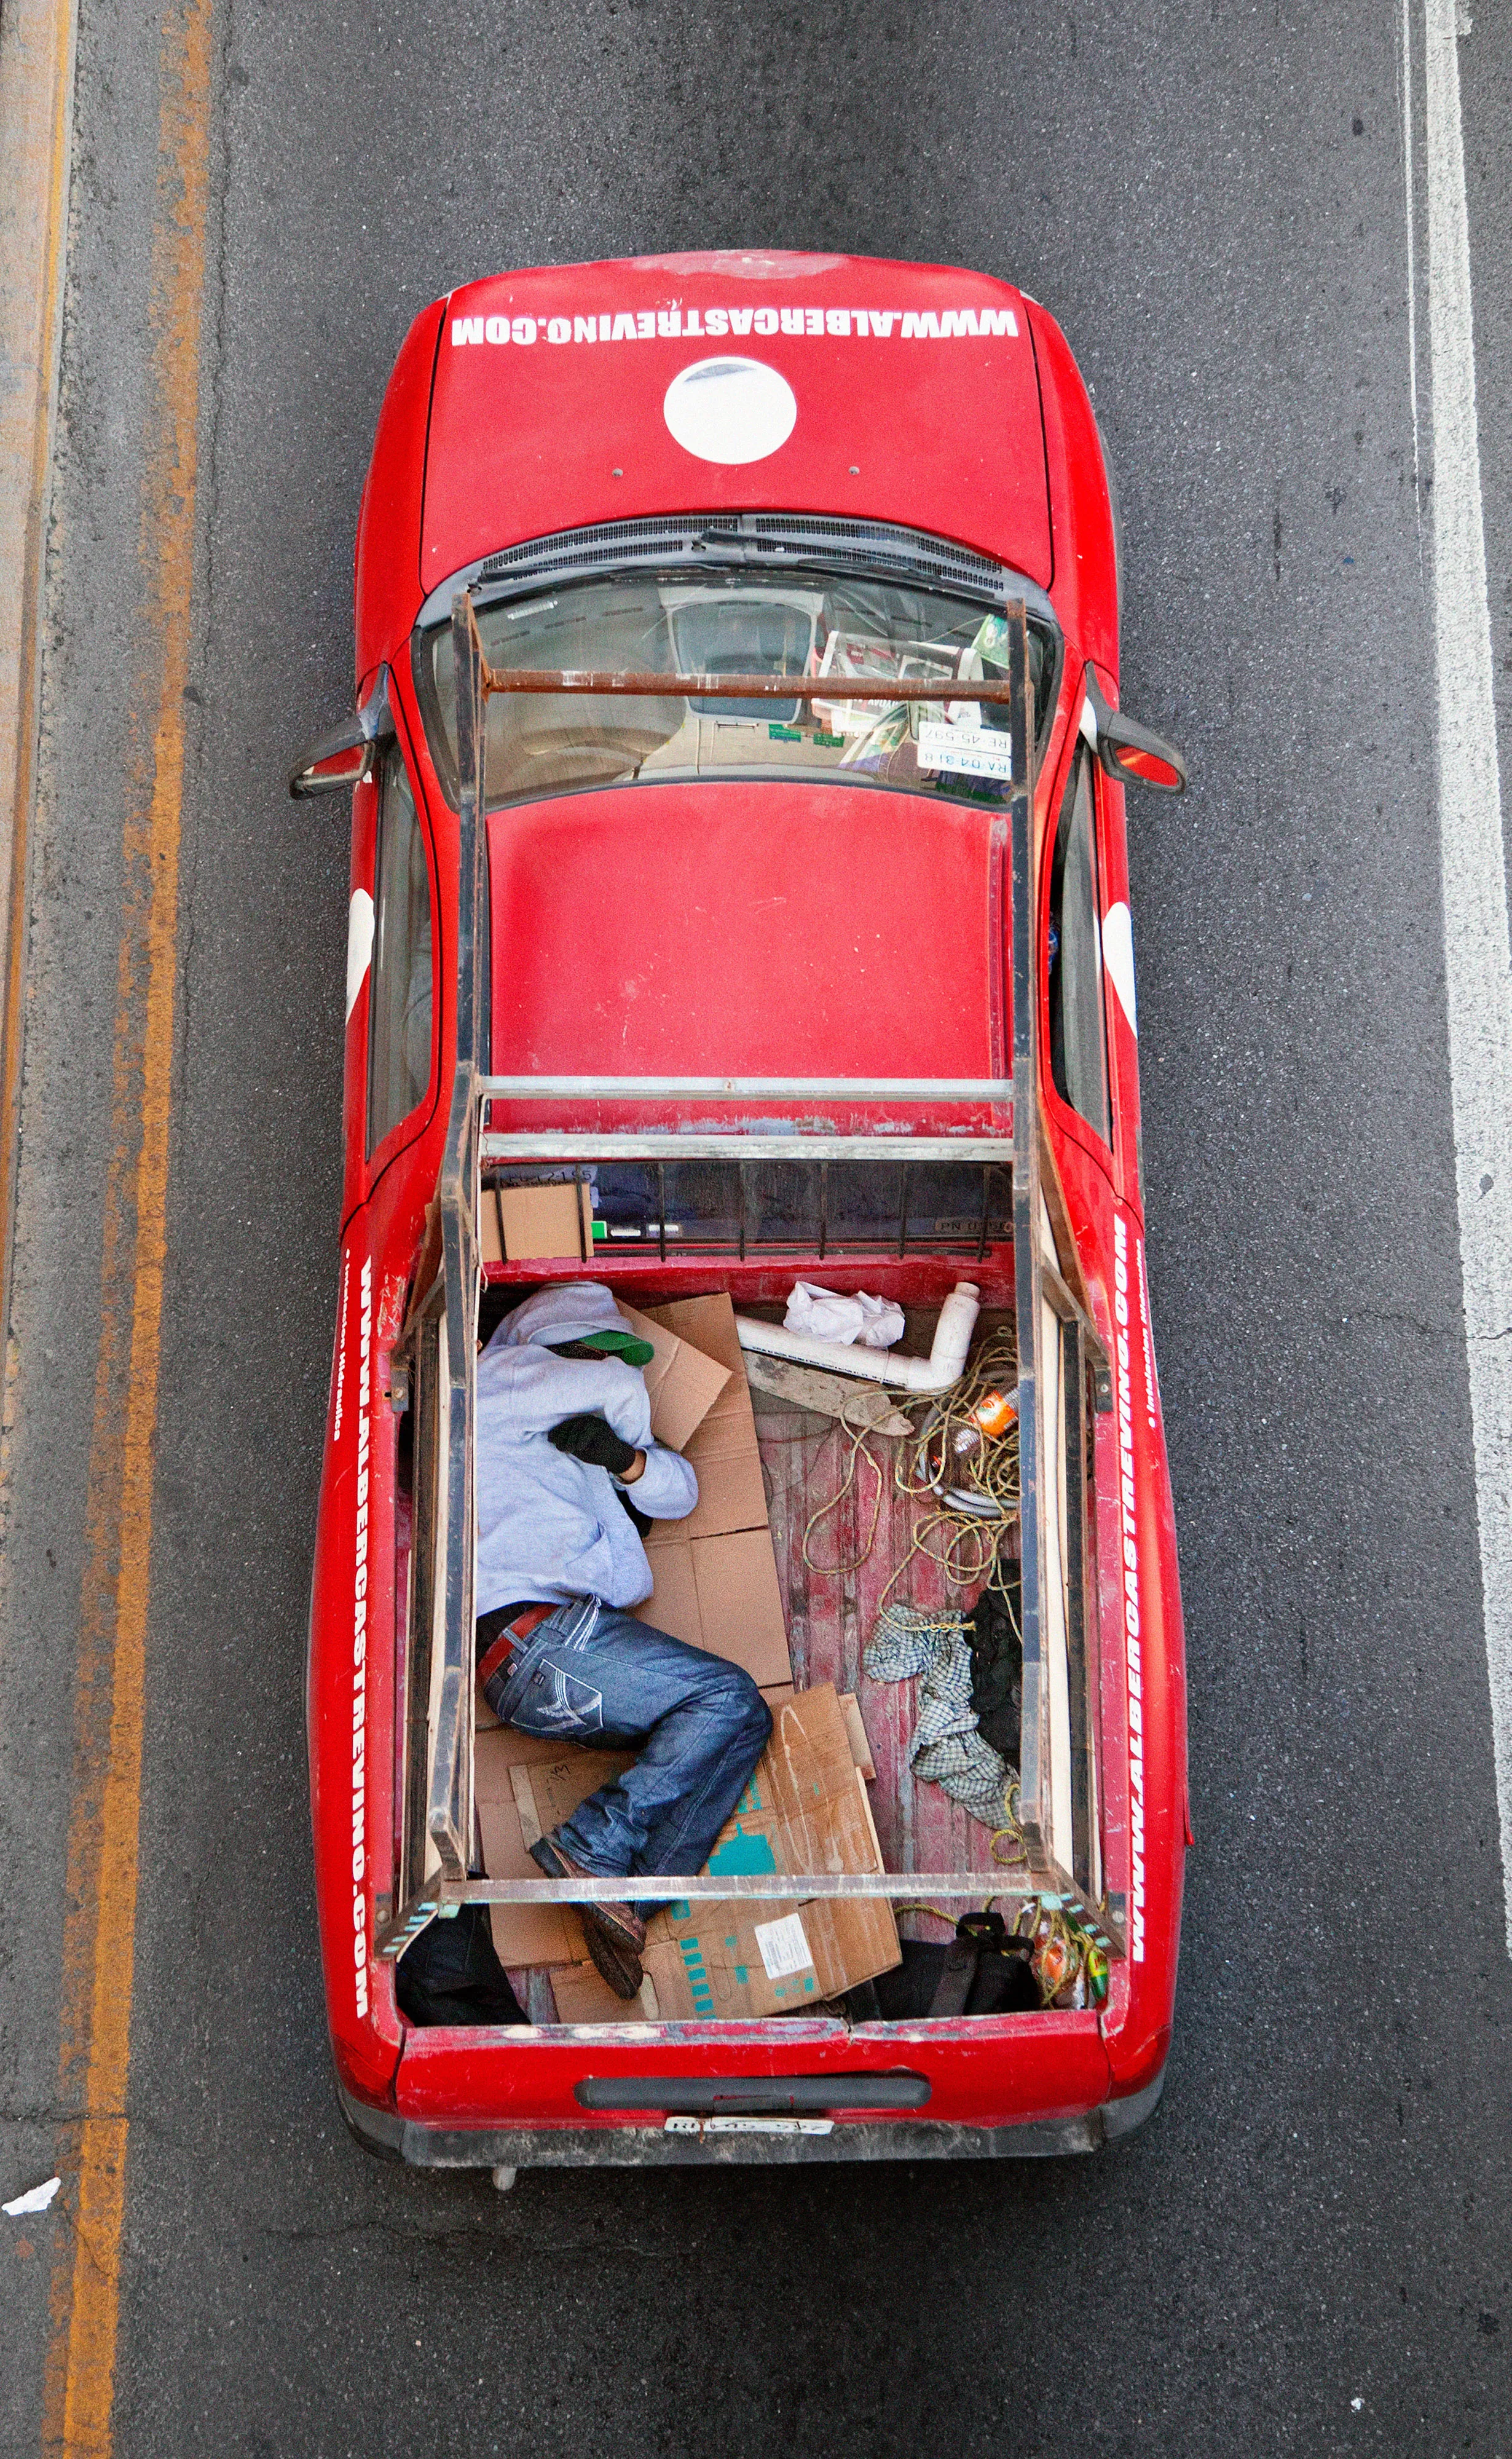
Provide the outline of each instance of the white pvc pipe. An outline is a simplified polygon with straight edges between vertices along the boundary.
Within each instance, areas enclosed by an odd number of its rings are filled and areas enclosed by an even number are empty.
[[[980,1305],[978,1285],[959,1282],[942,1305],[929,1358],[904,1356],[788,1331],[785,1327],[739,1315],[734,1318],[742,1348],[758,1353],[783,1357],[840,1374],[918,1393],[938,1393],[950,1388],[961,1377]]]

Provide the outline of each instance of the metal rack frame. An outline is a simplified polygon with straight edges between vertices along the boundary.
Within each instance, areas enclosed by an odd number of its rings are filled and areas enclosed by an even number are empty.
[[[1089,1411],[1111,1403],[1108,1360],[1094,1326],[1060,1276],[1040,1187],[1034,838],[1035,741],[1028,722],[1026,619],[1022,599],[1006,599],[1009,671],[1001,682],[892,683],[872,694],[849,684],[850,700],[989,701],[1009,710],[1013,980],[1013,1074],[980,1080],[488,1075],[490,963],[485,774],[487,701],[495,693],[833,699],[834,681],[801,677],[558,673],[493,669],[485,657],[470,593],[452,601],[460,785],[455,1064],[439,1192],[441,1268],[413,1309],[397,1362],[411,1374],[416,1475],[406,1795],[395,1909],[378,1930],[375,1953],[393,1961],[428,1923],[467,1903],[584,1903],[624,1897],[624,1878],[502,1881],[469,1877],[473,1820],[474,1340],[481,1275],[477,1232],[480,1171],[487,1163],[639,1160],[962,1162],[1011,1166],[1020,1406],[1022,1519],[1023,1732],[1019,1789],[1029,1862],[986,1876],[962,1871],[633,1880],[638,1899],[792,1902],[825,1899],[979,1901],[982,1895],[1056,1902],[1116,1957],[1125,1951],[1121,1923],[1102,1897],[1093,1723],[1096,1716]],[[704,1103],[813,1100],[872,1105],[985,1109],[990,1124],[959,1132],[765,1133],[748,1127],[561,1131],[495,1129],[485,1115],[501,1103]],[[1045,1634],[1053,1618],[1066,1632],[1068,1673],[1081,1711],[1069,1826],[1058,1802]],[[1042,1529],[1041,1326],[1047,1312],[1060,1330],[1054,1367],[1066,1429],[1057,1479],[1059,1534]],[[1060,1581],[1059,1618],[1050,1616],[1049,1579]]]

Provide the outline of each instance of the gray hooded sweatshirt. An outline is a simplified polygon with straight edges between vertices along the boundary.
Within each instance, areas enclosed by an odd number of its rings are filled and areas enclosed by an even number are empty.
[[[475,1480],[477,1518],[475,1613],[527,1599],[558,1603],[589,1595],[622,1608],[648,1598],[654,1582],[640,1534],[620,1499],[624,1490],[607,1470],[559,1451],[548,1440],[548,1429],[578,1413],[599,1412],[623,1440],[645,1453],[646,1466],[631,1491],[636,1507],[653,1519],[682,1519],[698,1498],[697,1476],[682,1456],[651,1440],[649,1397],[641,1371],[610,1355],[596,1362],[556,1357],[548,1346],[625,1326],[607,1288],[579,1281],[538,1293],[501,1323],[477,1360]]]

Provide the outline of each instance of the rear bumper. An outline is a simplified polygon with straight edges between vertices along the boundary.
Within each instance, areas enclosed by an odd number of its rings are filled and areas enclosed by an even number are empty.
[[[1053,2157],[1090,2153],[1134,2133],[1152,2115],[1164,2090],[1166,2069],[1142,2092],[1105,2104],[1081,2116],[985,2128],[930,2122],[837,2121],[829,2134],[761,2133],[668,2133],[661,2120],[576,2128],[445,2129],[422,2124],[361,2103],[337,2085],[344,2115],[354,2136],[368,2152],[422,2168],[535,2168],[711,2165],[790,2165],[846,2160]]]

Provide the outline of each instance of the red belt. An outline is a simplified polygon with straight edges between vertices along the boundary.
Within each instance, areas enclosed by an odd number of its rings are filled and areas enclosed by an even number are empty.
[[[527,1608],[500,1634],[486,1652],[477,1669],[478,1687],[485,1689],[494,1676],[506,1665],[516,1645],[522,1644],[544,1619],[556,1609],[553,1604],[539,1603]]]

